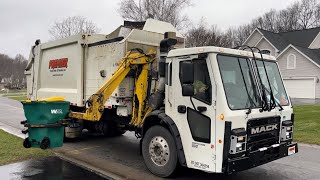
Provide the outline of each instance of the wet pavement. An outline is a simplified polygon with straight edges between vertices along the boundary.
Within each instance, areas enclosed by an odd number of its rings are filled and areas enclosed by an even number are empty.
[[[311,99],[295,98],[291,98],[291,103],[292,101],[293,106],[298,105],[320,105],[320,99]]]
[[[55,150],[58,153],[71,158],[88,163],[88,164],[95,165],[102,170],[114,173],[126,179],[141,179],[142,176],[145,179],[161,179],[154,176],[149,172],[144,164],[143,159],[139,151],[139,140],[137,140],[132,132],[126,132],[123,136],[111,138],[96,137],[87,135],[75,142],[65,143],[63,147]],[[216,179],[223,180],[320,180],[320,146],[300,145],[299,148],[299,153],[291,156],[280,159],[258,167],[228,176],[220,174],[212,174],[192,169],[182,168],[178,173],[174,179],[181,180],[197,179],[202,180]]]
[[[2,166],[0,166],[0,179],[3,180],[48,180],[63,180],[67,179],[86,180],[90,179],[91,180],[100,180],[105,179],[91,172],[67,162],[62,160],[57,157],[50,157],[36,160],[30,160],[11,164]]]

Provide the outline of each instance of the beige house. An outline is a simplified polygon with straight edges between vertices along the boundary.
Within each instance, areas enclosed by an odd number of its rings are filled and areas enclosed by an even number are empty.
[[[278,61],[279,67],[283,77],[285,86],[291,98],[309,98],[311,99],[320,98],[320,85],[319,81],[320,77],[320,27],[316,28],[278,33],[269,32],[258,28],[254,30],[244,43],[246,45],[255,46],[262,50],[264,53],[272,55],[276,57]]]

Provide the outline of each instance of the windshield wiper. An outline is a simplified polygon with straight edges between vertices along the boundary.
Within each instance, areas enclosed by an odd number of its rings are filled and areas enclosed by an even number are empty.
[[[248,99],[250,102],[250,106],[247,112],[246,113],[247,115],[251,113],[252,111],[253,105],[254,103],[249,93],[246,81],[245,80],[241,64],[239,59],[238,57],[238,62],[240,69],[242,77],[245,87],[248,97]],[[247,104],[246,102],[245,107]]]
[[[266,111],[270,111],[276,107],[276,105],[278,105],[280,109],[278,110],[282,111],[283,109],[282,105],[278,102],[275,99],[272,89],[268,74],[266,68],[262,53],[260,49],[256,47],[251,47],[247,45],[241,45],[243,46],[238,46],[232,49],[236,49],[243,48],[242,50],[250,49],[252,53],[253,57],[252,60],[254,61],[255,68],[255,72],[252,68],[253,73],[255,77],[256,81],[255,82],[258,83],[257,81],[259,81],[261,89],[260,90],[261,99],[262,107],[260,110],[260,112]],[[259,54],[260,54],[262,63],[263,63],[263,67],[265,72],[268,84],[270,88],[270,91],[267,90],[262,81],[261,77],[254,52],[254,50],[252,49],[254,49],[258,50]],[[251,108],[252,108],[253,99],[249,96],[249,93],[246,86],[246,88],[251,106],[250,108]],[[270,96],[270,99],[269,102],[266,94],[267,91]],[[251,68],[249,68],[250,76],[251,74]],[[250,111],[247,112],[251,112],[251,109],[248,110]],[[253,64],[252,65],[252,67],[253,69]],[[251,63],[252,63],[254,62],[250,62]],[[241,71],[242,73],[242,68]],[[243,77],[243,72],[242,75]]]
[[[267,96],[266,95],[265,90],[262,85],[263,85],[262,81],[257,64],[253,48],[255,48],[256,47],[252,47],[245,45],[241,46],[236,47],[238,48],[243,48],[242,50],[250,49],[252,53],[253,59],[255,65],[255,72],[254,69],[253,64],[252,65],[252,70],[256,80],[255,83],[259,84],[258,83],[257,81],[259,81],[261,89],[260,90],[260,94],[262,106],[262,108],[258,111],[262,112],[268,110],[269,108],[267,100]],[[261,55],[261,51],[259,49],[260,53]],[[249,63],[253,63],[253,62],[251,62]],[[260,86],[256,86],[258,87]],[[259,89],[258,90],[259,92]]]
[[[261,59],[263,66],[266,76],[268,84],[270,88],[270,97],[268,111],[270,111],[276,107],[276,102],[272,89],[271,85],[267,71],[263,57],[263,56],[260,49],[256,47],[252,47],[257,50],[258,50],[259,53],[261,57]],[[268,90],[264,87],[263,83],[262,85],[264,88],[264,90]],[[259,74],[259,69],[257,69],[257,70]],[[281,109],[283,109],[282,107]]]
[[[270,96],[270,101],[273,96],[273,100],[274,102],[271,108],[274,109],[278,104],[279,110],[280,111],[284,110],[283,109],[282,105],[275,99],[274,95],[271,95],[271,92],[267,90],[267,89],[263,84],[263,87]],[[272,88],[271,86],[270,89]]]

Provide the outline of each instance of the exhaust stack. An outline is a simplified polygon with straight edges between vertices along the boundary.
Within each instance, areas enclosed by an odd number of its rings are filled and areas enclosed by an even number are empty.
[[[158,63],[158,72],[160,77],[159,80],[157,88],[155,93],[150,96],[149,101],[149,106],[153,109],[158,109],[163,105],[165,86],[165,78],[166,80],[165,73],[165,66],[166,58],[170,50],[171,50],[173,46],[177,44],[176,33],[174,32],[167,32],[164,34],[164,38],[160,43],[160,57]]]

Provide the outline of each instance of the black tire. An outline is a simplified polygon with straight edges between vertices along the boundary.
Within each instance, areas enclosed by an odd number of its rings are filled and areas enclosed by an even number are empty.
[[[44,150],[50,147],[50,139],[48,137],[44,137],[42,141],[40,143],[40,148]]]
[[[23,142],[23,146],[26,148],[30,148],[31,146],[31,144],[28,138],[26,138]]]
[[[160,177],[169,177],[173,175],[177,167],[178,162],[177,151],[176,145],[173,137],[169,131],[170,130],[168,130],[162,126],[158,125],[156,125],[147,130],[147,131],[142,140],[142,153],[144,160],[145,164],[149,170],[151,172],[156,175]],[[151,151],[155,152],[154,148],[150,148],[149,150],[149,146],[154,147],[153,145],[159,141],[160,142],[161,140],[165,140],[165,144],[169,145],[168,146],[169,151],[162,151],[163,149],[159,148],[161,149],[157,156],[151,157],[152,152],[149,151]],[[153,159],[156,157],[161,157],[162,159],[168,159],[165,161],[163,160],[156,162]],[[166,155],[167,158],[162,158],[163,156],[160,156],[165,152],[169,152],[167,156]],[[156,139],[157,137],[161,137],[160,140]],[[160,163],[163,162],[164,166]],[[154,156],[157,153],[153,153]],[[154,140],[156,140],[156,141],[154,144]],[[157,149],[159,149],[158,146]]]

